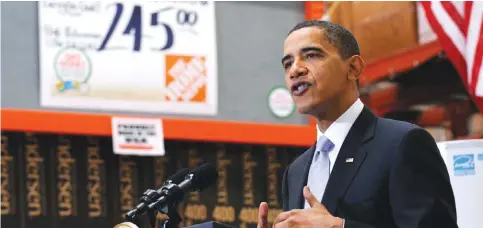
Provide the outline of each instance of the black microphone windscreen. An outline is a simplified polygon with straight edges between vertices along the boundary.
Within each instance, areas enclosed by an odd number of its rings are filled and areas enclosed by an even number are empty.
[[[209,163],[205,163],[193,169],[189,174],[192,178],[191,183],[192,187],[197,190],[200,191],[206,188],[215,183],[215,182],[218,177],[218,172],[216,168],[216,167]]]
[[[186,168],[184,168],[174,174],[168,178],[166,182],[171,181],[171,183],[177,184],[181,183],[190,172],[190,169]]]

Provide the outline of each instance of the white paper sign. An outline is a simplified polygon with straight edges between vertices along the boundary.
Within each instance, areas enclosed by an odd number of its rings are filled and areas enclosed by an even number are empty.
[[[164,141],[164,137],[161,119],[139,118],[112,117],[112,135],[113,149],[115,154],[125,155],[148,156],[161,156],[165,155]]]
[[[217,111],[217,74],[216,39],[214,2],[122,1],[109,1],[42,1],[38,3],[39,25],[39,44],[41,95],[41,105],[51,107],[114,110],[200,115],[215,115]]]

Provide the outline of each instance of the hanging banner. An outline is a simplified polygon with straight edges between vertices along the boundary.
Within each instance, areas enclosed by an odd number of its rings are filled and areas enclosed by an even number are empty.
[[[54,107],[145,112],[154,112],[176,114],[205,115],[217,115],[217,70],[214,2],[175,2],[153,1],[146,2],[112,1],[79,2],[65,1],[43,1],[38,3],[39,15],[39,47],[41,94],[41,105],[45,107]]]

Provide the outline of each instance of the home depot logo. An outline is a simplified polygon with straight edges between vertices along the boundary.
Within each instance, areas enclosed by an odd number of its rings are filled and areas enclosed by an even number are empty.
[[[207,79],[205,61],[205,57],[195,56],[166,55],[166,60],[166,93],[165,97],[168,101],[187,102],[206,102],[206,87]]]

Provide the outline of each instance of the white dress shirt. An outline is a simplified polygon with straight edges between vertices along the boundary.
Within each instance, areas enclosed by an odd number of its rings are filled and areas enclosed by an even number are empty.
[[[356,120],[362,111],[364,107],[364,105],[360,99],[357,99],[336,121],[331,124],[325,132],[321,132],[317,125],[317,139],[319,139],[322,135],[326,137],[334,144],[334,148],[328,154],[330,162],[329,172],[331,173],[340,150],[343,143],[349,131]],[[315,196],[320,203],[322,199],[323,194]],[[305,208],[309,207],[307,201],[305,201]],[[345,227],[345,221],[344,219],[342,227]],[[312,169],[314,162],[312,162],[310,169]],[[315,159],[315,152],[313,159]]]
[[[331,173],[341,147],[348,133],[355,121],[363,110],[364,106],[360,99],[357,99],[336,121],[331,124],[325,132],[321,132],[317,125],[317,140],[322,135],[326,136],[335,146],[334,147],[329,154],[330,164],[330,171]]]
[[[331,124],[325,132],[321,132],[317,125],[317,139],[321,138],[322,135],[329,139],[334,145],[333,149],[328,153],[329,161],[330,161],[329,172],[331,174],[337,157],[339,153],[341,147],[349,131],[353,124],[364,108],[364,104],[358,98],[336,121]],[[321,202],[323,195],[324,190],[325,192],[325,186],[323,186],[322,194],[315,195],[319,202]],[[316,158],[321,158],[322,156],[316,157],[317,153],[314,153],[310,169],[314,168],[314,162]],[[305,201],[305,208],[309,207],[307,201]]]

